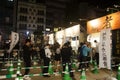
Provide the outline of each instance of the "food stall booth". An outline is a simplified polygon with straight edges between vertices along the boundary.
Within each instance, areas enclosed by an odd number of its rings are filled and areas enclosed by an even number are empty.
[[[102,66],[103,68],[103,65],[107,65],[105,66],[109,69],[110,69],[111,66],[110,65],[113,63],[111,63],[112,61],[111,60],[116,63],[117,60],[117,63],[120,62],[120,58],[119,61],[117,57],[120,57],[120,10],[119,12],[113,13],[99,18],[92,20],[88,21],[87,24],[87,33],[89,34],[87,38],[88,41],[92,43],[92,46],[94,46],[94,42],[92,41],[97,40],[98,40],[99,44],[99,55],[100,57],[99,62],[101,62],[102,60],[103,58],[103,61],[104,62],[104,59],[106,60],[109,59],[107,62],[107,63],[103,63],[103,64]],[[106,53],[106,58],[105,58],[103,56],[103,53],[105,53],[104,56]],[[102,59],[101,60],[101,56],[103,57]],[[107,66],[109,64],[109,67]],[[104,52],[105,50],[106,52]],[[99,66],[101,66],[100,64]],[[105,46],[107,47],[104,47]]]

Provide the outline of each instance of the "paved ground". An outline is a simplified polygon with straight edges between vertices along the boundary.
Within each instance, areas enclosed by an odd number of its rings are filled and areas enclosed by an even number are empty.
[[[94,74],[90,72],[92,71],[88,71],[87,70],[86,75],[87,80],[108,80],[104,78],[107,78],[111,76],[111,72],[110,71],[105,69],[101,69],[101,71],[100,69],[98,74]],[[48,78],[41,76],[32,77],[31,76],[32,80],[62,80],[62,79],[61,75],[57,76],[53,75],[50,75],[52,76]],[[75,74],[75,76],[76,80],[80,80],[80,78],[81,74],[78,72],[73,73]],[[31,70],[30,74],[31,73],[39,73],[39,72],[38,68],[37,70]],[[13,78],[11,79],[0,79],[3,80],[16,80]],[[117,74],[113,73],[112,72],[112,76],[115,76]]]
[[[101,69],[97,70],[100,72],[97,74],[95,74],[91,72],[91,68],[89,68],[86,72],[85,71],[86,75],[87,80],[111,80],[109,79],[104,79],[110,77],[111,76],[116,77],[116,71],[112,71],[105,69]],[[58,76],[52,75],[50,75],[52,76],[48,78],[41,76],[35,76],[31,77],[32,79],[33,80],[62,80],[62,79],[61,75],[56,75]],[[37,74],[41,73],[41,69],[31,69],[30,74]],[[80,80],[81,73],[77,71],[74,72],[74,73],[76,80]],[[7,71],[0,71],[0,77],[7,74]],[[1,80],[15,80],[15,78],[10,78],[12,79],[0,79]],[[21,71],[23,75],[24,71],[24,70]],[[1,67],[4,68],[6,67]]]

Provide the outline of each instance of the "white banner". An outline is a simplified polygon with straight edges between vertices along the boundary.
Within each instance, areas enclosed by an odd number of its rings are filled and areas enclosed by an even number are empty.
[[[111,50],[112,46],[111,33],[111,29],[109,28],[107,29],[105,29],[100,32],[100,38],[99,51],[99,68],[104,68],[111,69]]]
[[[33,45],[35,41],[34,40],[34,34],[31,34],[31,41]]]
[[[10,47],[8,51],[9,54],[18,42],[19,40],[19,34],[15,32],[12,32],[11,35],[11,40]]]
[[[0,43],[2,40],[2,35],[0,35]]]

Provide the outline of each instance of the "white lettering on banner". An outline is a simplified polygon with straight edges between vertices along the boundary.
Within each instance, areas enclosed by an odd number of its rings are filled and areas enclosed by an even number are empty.
[[[99,66],[100,68],[104,68],[111,69],[111,49],[112,51],[111,46],[112,41],[111,38],[111,29],[109,28],[107,29],[102,30],[100,34],[100,38],[99,51]]]
[[[9,54],[18,42],[19,40],[19,34],[15,32],[12,32],[11,35],[11,40],[10,47],[8,51]]]

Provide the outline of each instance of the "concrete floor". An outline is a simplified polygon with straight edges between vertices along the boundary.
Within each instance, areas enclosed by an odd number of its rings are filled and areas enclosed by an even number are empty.
[[[112,76],[112,77],[116,77],[116,72],[118,71],[113,71],[106,69],[101,69],[97,70],[100,72],[97,74],[95,74],[91,72],[91,68],[93,68],[93,66],[90,66],[86,72],[85,73],[87,80],[111,80],[106,78],[108,78]],[[31,80],[62,80],[62,78],[60,74],[56,76],[57,75],[52,74],[51,77],[47,78],[49,77],[37,76],[33,76],[32,75]],[[37,69],[32,69],[30,70],[30,74],[37,74],[41,73],[42,70],[39,68]],[[1,76],[8,74],[8,72],[6,71],[0,71],[0,80],[15,80],[15,78],[5,79],[1,79]],[[81,74],[78,70],[74,72],[74,73],[76,80],[80,80]],[[23,74],[24,73],[24,69],[20,71],[22,72],[21,73]],[[6,67],[2,66],[1,69],[3,69],[4,67],[4,69],[8,67]],[[40,66],[40,64],[36,65],[39,66]],[[16,65],[13,66],[16,67]],[[13,72],[16,73],[16,72],[17,71]],[[22,66],[23,68],[23,63]]]
[[[87,80],[108,80],[105,78],[112,77],[110,76],[115,77],[116,76],[116,72],[111,72],[110,70],[104,69],[99,69],[98,71],[100,72],[97,74],[92,73],[91,70],[88,70],[85,72]],[[39,76],[35,76],[31,77],[31,80],[62,80],[62,78],[60,74],[56,76],[53,74],[52,73],[51,77],[48,78],[48,77]],[[30,72],[30,74],[38,74],[42,71],[39,69],[32,69]],[[81,74],[80,72],[74,72],[74,73],[76,80],[80,80]],[[2,71],[1,73],[0,71],[0,76],[7,74],[7,72],[6,71]],[[1,80],[15,80],[15,78],[10,78],[12,79],[0,79]],[[25,70],[22,70],[22,74],[24,71]]]

